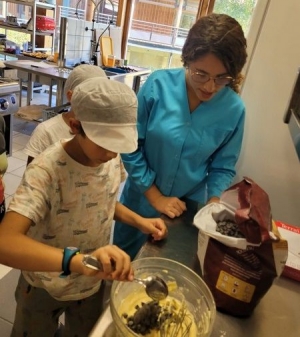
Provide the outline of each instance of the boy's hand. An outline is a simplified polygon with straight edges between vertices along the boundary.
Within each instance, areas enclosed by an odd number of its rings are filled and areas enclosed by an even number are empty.
[[[82,254],[79,254],[72,259],[70,263],[78,263],[78,259],[82,265],[81,270],[83,275],[92,276],[99,276],[99,279],[103,279],[125,281],[132,281],[134,274],[131,265],[130,257],[121,249],[114,245],[108,245],[95,250],[91,255],[95,257],[102,266],[103,271],[98,271],[84,266],[82,262],[83,256]],[[74,261],[77,260],[77,262]]]
[[[152,235],[153,239],[157,241],[161,240],[167,236],[168,232],[168,231],[167,227],[162,219],[158,218],[140,218],[142,219],[139,224],[139,230],[145,234],[149,234]]]

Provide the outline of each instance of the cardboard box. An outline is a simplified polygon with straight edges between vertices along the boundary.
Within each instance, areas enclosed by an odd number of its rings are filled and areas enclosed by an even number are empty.
[[[0,76],[4,78],[9,78],[15,80],[19,81],[18,80],[17,69],[1,68],[0,69]]]
[[[283,276],[293,279],[300,282],[300,227],[293,226],[280,221],[275,221],[280,234],[288,241],[288,256],[286,264],[282,273]]]

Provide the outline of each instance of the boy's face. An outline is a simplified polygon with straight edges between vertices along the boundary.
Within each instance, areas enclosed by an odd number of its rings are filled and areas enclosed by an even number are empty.
[[[72,131],[75,135],[73,141],[68,142],[67,149],[66,149],[69,155],[78,162],[85,166],[96,167],[102,164],[107,162],[112,159],[117,157],[117,153],[107,150],[91,141],[87,136],[82,134],[79,129],[80,122],[72,118],[70,120],[70,126]]]
[[[78,139],[81,146],[81,148],[86,160],[89,165],[87,166],[94,166],[96,167],[112,159],[117,157],[117,153],[107,150],[91,141],[87,136],[78,135],[79,139]]]

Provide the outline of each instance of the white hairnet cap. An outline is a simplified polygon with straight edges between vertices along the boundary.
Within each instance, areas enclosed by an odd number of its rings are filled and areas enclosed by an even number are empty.
[[[87,137],[96,144],[106,149],[116,153],[130,153],[136,150],[137,146],[137,99],[134,91],[124,84],[107,78],[98,77],[86,80],[75,88],[71,100],[71,105],[75,115],[75,118],[79,120]]]
[[[100,67],[93,65],[86,64],[82,64],[74,68],[70,73],[65,83],[64,90],[65,95],[69,90],[73,91],[77,85],[88,79],[96,77],[106,77],[105,71],[100,68]]]

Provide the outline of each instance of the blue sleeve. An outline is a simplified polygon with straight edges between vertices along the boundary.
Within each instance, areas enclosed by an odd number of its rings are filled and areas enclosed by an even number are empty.
[[[224,141],[222,146],[218,149],[216,151],[212,157],[211,162],[208,169],[207,182],[207,193],[208,199],[214,196],[219,197],[224,190],[228,188],[231,184],[236,173],[235,165],[236,165],[241,149],[244,131],[245,113],[244,109],[234,131]]]
[[[138,96],[138,114],[137,118],[138,138],[138,147],[136,151],[132,153],[128,154],[122,154],[121,156],[126,170],[131,180],[133,180],[135,184],[138,188],[142,194],[152,186],[156,176],[156,173],[152,170],[151,170],[143,153],[144,144],[147,130],[147,124],[152,105],[153,105],[153,80],[154,74],[150,75],[145,83],[139,91]]]

